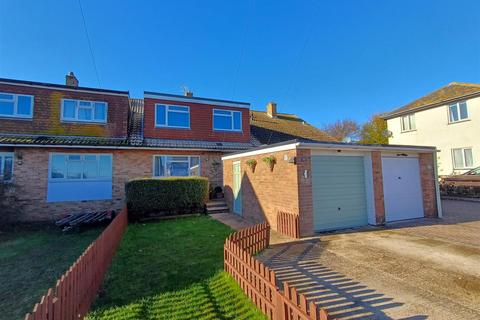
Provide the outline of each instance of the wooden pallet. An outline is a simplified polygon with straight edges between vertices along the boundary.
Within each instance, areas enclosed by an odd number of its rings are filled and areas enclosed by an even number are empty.
[[[62,231],[66,232],[79,227],[92,224],[97,224],[102,222],[111,221],[115,216],[115,210],[106,210],[108,211],[92,212],[88,212],[75,214],[71,214],[55,222],[56,225],[62,228]]]

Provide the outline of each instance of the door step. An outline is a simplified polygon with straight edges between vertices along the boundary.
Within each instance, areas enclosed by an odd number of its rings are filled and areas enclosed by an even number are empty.
[[[209,214],[224,213],[229,213],[230,211],[225,201],[223,199],[221,200],[212,200],[206,204],[207,213]]]

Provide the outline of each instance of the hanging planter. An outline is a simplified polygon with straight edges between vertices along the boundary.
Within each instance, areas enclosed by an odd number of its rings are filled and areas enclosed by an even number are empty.
[[[273,156],[266,157],[261,160],[264,162],[269,166],[271,172],[272,170],[273,172],[273,169],[276,163],[276,158],[272,155]]]
[[[250,168],[253,174],[255,171],[255,169],[257,165],[257,161],[255,159],[251,159],[246,161],[247,166],[250,167]]]

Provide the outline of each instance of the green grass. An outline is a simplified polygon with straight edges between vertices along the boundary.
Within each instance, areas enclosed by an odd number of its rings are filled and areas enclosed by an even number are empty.
[[[0,319],[10,320],[15,319],[23,319],[26,313],[31,311],[34,305],[49,288],[55,285],[56,281],[78,257],[84,250],[99,234],[102,229],[95,229],[79,233],[65,235],[57,228],[44,227],[42,231],[20,230],[0,232]]]
[[[88,318],[92,320],[103,319],[264,319],[263,315],[243,293],[240,288],[230,276],[223,272],[223,245],[225,238],[233,231],[228,227],[207,217],[196,217],[142,224],[130,225],[104,282],[104,291],[100,298],[96,301]]]

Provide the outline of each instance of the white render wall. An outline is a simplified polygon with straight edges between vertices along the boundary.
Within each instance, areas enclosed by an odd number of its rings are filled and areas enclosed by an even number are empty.
[[[478,97],[467,100],[467,105],[469,120],[449,124],[448,119],[448,105],[440,106],[415,113],[416,131],[401,133],[401,117],[394,118],[387,120],[388,130],[392,132],[393,136],[389,139],[389,144],[435,146],[439,151],[437,154],[437,160],[439,169],[438,174],[443,175],[457,174],[465,172],[467,170],[453,170],[453,164],[452,149],[458,148],[471,147],[473,155],[474,167],[480,166],[480,97]]]

